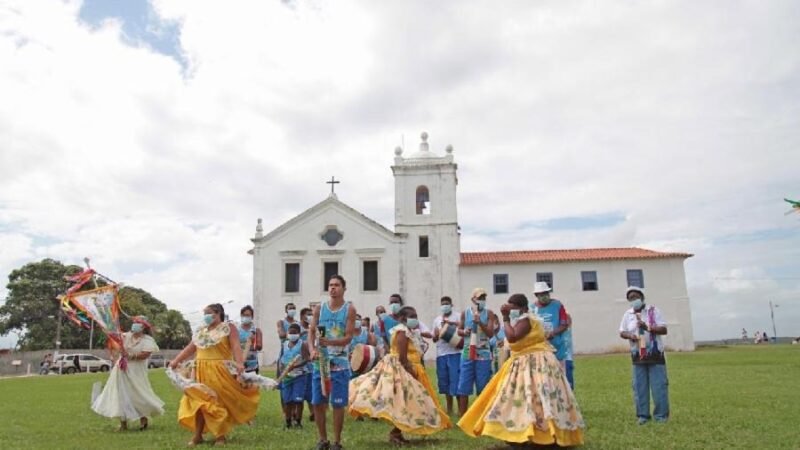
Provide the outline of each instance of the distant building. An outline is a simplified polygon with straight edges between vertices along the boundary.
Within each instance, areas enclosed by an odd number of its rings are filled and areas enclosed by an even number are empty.
[[[267,234],[263,233],[260,219],[253,239],[254,303],[258,325],[265,330],[265,361],[272,362],[278,353],[278,341],[273,332],[276,320],[284,316],[283,305],[291,301],[300,307],[326,298],[327,279],[334,274],[342,274],[347,281],[346,299],[353,302],[361,314],[374,317],[374,306],[388,303],[388,296],[396,292],[417,309],[421,320],[429,325],[438,313],[440,296],[452,296],[459,311],[468,305],[470,292],[475,287],[483,287],[489,293],[488,304],[495,312],[511,293],[523,292],[532,300],[532,288],[535,281],[546,281],[554,288],[553,296],[562,300],[574,320],[573,337],[576,352],[599,352],[628,347],[618,336],[619,321],[626,307],[625,290],[628,285],[638,285],[646,290],[647,298],[662,310],[668,323],[668,345],[675,350],[693,350],[692,324],[683,263],[691,255],[686,253],[667,253],[637,248],[621,248],[495,252],[461,252],[457,212],[457,171],[452,148],[448,145],[445,155],[437,155],[429,150],[425,133],[418,151],[404,158],[401,148],[395,149],[395,163],[392,167],[395,181],[395,230],[389,229],[342,202],[333,194]]]

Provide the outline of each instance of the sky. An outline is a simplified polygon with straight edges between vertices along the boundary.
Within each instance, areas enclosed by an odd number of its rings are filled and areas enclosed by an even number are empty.
[[[267,232],[326,197],[330,187],[323,182],[336,175],[338,198],[391,229],[394,197],[391,169],[396,145],[414,151],[422,131],[428,131],[432,151],[440,153],[451,144],[459,167],[458,207],[463,251],[635,246],[695,254],[685,264],[696,340],[739,336],[740,329],[772,331],[768,303],[773,301],[778,334],[800,336],[800,214],[790,214],[783,197],[800,199],[800,3],[792,1],[516,2],[233,1],[157,0],[93,1],[0,0],[0,277],[29,262],[50,258],[77,265],[88,255],[94,267],[111,278],[144,289],[196,321],[200,307],[214,300],[229,299],[237,309],[252,300],[252,260],[248,253],[258,217]],[[0,348],[14,339],[0,338]],[[0,286],[0,303],[8,292]]]

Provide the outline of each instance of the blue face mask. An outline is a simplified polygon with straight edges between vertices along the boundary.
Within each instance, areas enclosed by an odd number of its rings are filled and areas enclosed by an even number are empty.
[[[360,329],[361,327],[361,320],[356,319],[354,322],[354,326],[356,329]]]
[[[392,313],[393,314],[397,314],[402,307],[402,305],[398,303],[392,303],[389,305]]]
[[[450,305],[441,305],[440,309],[442,313],[442,314],[447,315],[451,313],[452,311],[452,306]]]
[[[294,318],[296,314],[296,310],[294,309],[289,309],[287,312],[287,317],[292,318]]]
[[[509,316],[512,321],[516,321],[521,315],[521,310],[516,309],[512,309],[509,313]]]
[[[476,304],[479,311],[483,311],[485,308],[486,304],[486,300],[477,300]]]
[[[644,301],[641,299],[637,299],[635,300],[634,300],[629,303],[634,310],[637,311],[642,309],[644,305]]]
[[[247,325],[251,324],[253,319],[251,317],[245,316],[241,318],[241,322],[243,325]]]
[[[414,329],[418,327],[419,326],[419,322],[417,318],[408,318],[406,323],[409,328]]]
[[[299,334],[287,334],[288,339],[292,342],[296,342],[299,338]]]
[[[203,320],[206,325],[209,325],[213,323],[215,318],[215,314],[206,314],[203,316]]]
[[[142,332],[144,328],[143,324],[139,323],[133,323],[131,326],[131,331],[134,333],[140,333]]]
[[[381,320],[384,321],[386,319],[387,315],[387,313],[383,312],[378,315]]]

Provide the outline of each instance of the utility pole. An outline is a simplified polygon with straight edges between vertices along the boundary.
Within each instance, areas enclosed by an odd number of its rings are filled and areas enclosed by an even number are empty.
[[[63,313],[62,309],[59,304],[57,318],[57,325],[55,346],[55,350],[53,360],[55,363],[60,353],[61,339],[62,317]],[[63,366],[63,362],[58,362],[59,366],[59,374],[63,373],[62,372]]]
[[[774,317],[774,307],[778,307],[780,305],[775,304],[774,306],[771,300],[769,303],[773,330],[773,334],[776,344],[778,341],[778,339]]]

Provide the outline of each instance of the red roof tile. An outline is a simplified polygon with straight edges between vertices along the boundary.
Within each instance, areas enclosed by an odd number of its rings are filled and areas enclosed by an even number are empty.
[[[585,249],[552,250],[518,251],[484,252],[461,252],[461,265],[472,265],[514,263],[561,262],[596,260],[656,259],[667,258],[686,258],[694,256],[688,253],[672,252],[661,252],[636,247],[631,248],[607,248]]]

